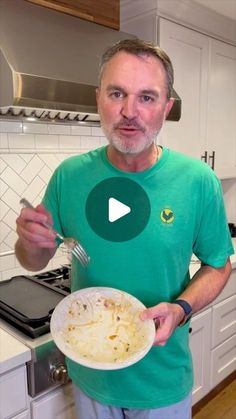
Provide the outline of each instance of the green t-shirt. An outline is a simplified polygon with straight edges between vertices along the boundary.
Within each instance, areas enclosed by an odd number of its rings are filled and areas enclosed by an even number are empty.
[[[172,302],[184,290],[189,282],[189,264],[193,253],[204,263],[217,268],[223,266],[233,250],[225,213],[220,183],[210,168],[204,163],[164,148],[161,159],[150,168],[142,172],[122,172],[107,160],[106,147],[85,154],[72,157],[64,161],[55,172],[48,186],[43,202],[52,215],[55,228],[65,236],[74,237],[80,240],[91,257],[91,264],[85,269],[73,258],[72,265],[72,291],[91,286],[104,286],[122,289],[138,298],[148,307],[152,306],[164,301]],[[189,324],[177,328],[164,347],[154,346],[141,361],[127,368],[111,371],[96,370],[84,367],[67,360],[70,377],[86,394],[102,403],[120,407],[149,409],[171,405],[185,398],[192,389],[193,380],[191,354],[189,348]],[[147,225],[141,233],[131,240],[120,242],[107,241],[98,236],[90,227],[86,218],[86,199],[93,188],[100,182],[106,179],[119,176],[131,179],[138,183],[147,193],[151,206],[151,214]],[[167,210],[173,213],[171,222],[167,222],[162,213]]]

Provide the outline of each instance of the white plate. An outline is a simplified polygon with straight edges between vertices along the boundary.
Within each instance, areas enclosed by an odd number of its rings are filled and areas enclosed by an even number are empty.
[[[53,312],[50,325],[52,336],[57,346],[67,357],[80,364],[91,368],[107,370],[119,369],[132,365],[144,357],[150,349],[153,344],[155,333],[155,326],[153,320],[148,320],[142,321],[138,315],[146,308],[139,300],[127,293],[117,289],[102,287],[92,287],[77,291],[67,296],[58,304]]]

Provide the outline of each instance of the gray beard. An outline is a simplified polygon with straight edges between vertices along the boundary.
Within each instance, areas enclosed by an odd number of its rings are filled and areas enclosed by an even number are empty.
[[[143,141],[131,146],[127,145],[125,141],[121,139],[113,133],[108,133],[105,127],[103,125],[102,128],[107,139],[110,145],[111,145],[118,151],[123,154],[130,155],[134,155],[139,154],[150,147],[151,145],[156,143],[156,140],[160,130],[158,130],[151,135],[149,136],[145,136]]]

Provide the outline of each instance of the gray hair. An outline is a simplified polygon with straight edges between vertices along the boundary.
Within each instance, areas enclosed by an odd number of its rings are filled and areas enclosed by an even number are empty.
[[[125,39],[127,40],[122,40],[107,49],[103,54],[100,61],[99,70],[99,83],[100,85],[105,65],[110,61],[113,56],[121,51],[124,51],[130,54],[137,56],[152,56],[158,59],[162,64],[164,68],[166,76],[167,84],[167,100],[171,97],[173,87],[174,77],[174,72],[172,64],[170,59],[166,53],[158,46],[150,42],[148,42],[138,39]]]

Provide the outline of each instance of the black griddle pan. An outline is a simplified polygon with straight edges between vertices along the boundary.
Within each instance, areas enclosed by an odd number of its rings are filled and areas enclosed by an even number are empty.
[[[51,315],[57,304],[68,294],[64,291],[55,289],[48,284],[42,283],[38,280],[27,276],[18,276],[6,281],[0,282],[0,308],[6,312],[14,316],[25,323],[32,323],[50,320]]]

